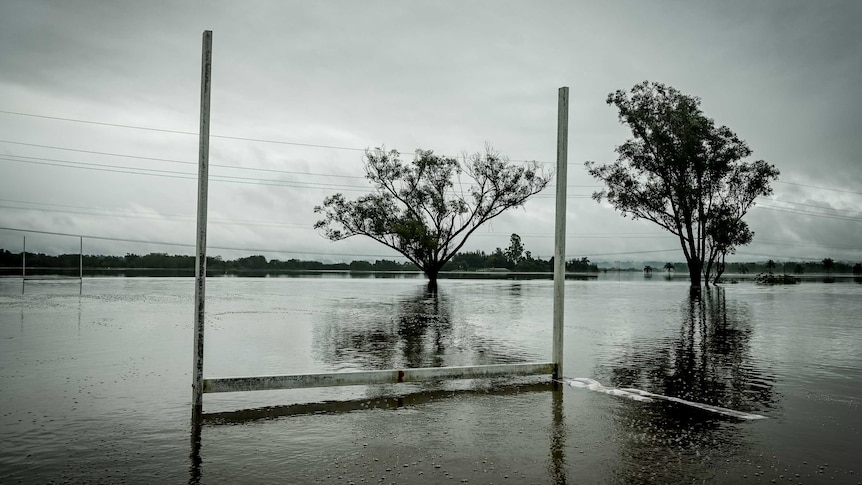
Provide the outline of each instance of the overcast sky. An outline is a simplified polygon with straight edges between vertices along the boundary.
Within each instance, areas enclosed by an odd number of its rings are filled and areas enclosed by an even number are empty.
[[[330,243],[313,229],[313,207],[335,191],[356,198],[369,187],[362,177],[362,149],[383,145],[400,150],[408,160],[416,147],[451,155],[482,150],[486,142],[514,160],[538,160],[550,168],[555,160],[557,89],[571,87],[570,112],[567,255],[598,260],[684,261],[676,239],[647,222],[634,222],[588,197],[598,186],[583,169],[583,161],[611,162],[628,133],[605,100],[608,93],[646,80],[662,82],[701,98],[704,113],[735,131],[762,158],[782,171],[773,196],[759,201],[746,218],[755,233],[754,243],[738,251],[740,260],[862,260],[862,1],[731,1],[487,2],[373,1],[132,2],[3,0],[0,4],[0,221],[1,227],[83,235],[85,254],[165,252],[192,255],[194,242],[202,31],[213,30],[213,52],[209,214],[209,253],[231,258],[263,253],[267,258],[335,260],[394,258],[396,253],[365,238]],[[553,186],[522,207],[505,214],[477,232],[464,249],[506,247],[511,233],[518,233],[532,254],[546,258],[553,254]],[[78,252],[78,238],[0,230],[0,247],[19,253],[25,234],[28,252]],[[121,242],[92,237],[180,243],[186,246]]]

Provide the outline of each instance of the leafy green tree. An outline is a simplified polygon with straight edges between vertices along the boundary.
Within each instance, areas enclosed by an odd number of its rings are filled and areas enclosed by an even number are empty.
[[[566,271],[573,272],[598,272],[598,266],[590,261],[588,257],[583,257],[579,260],[575,258],[571,260],[566,263]]]
[[[247,269],[254,269],[259,270],[267,268],[267,262],[266,258],[262,255],[247,256],[249,257],[238,258],[236,261],[236,266],[240,268]]]
[[[506,259],[510,269],[514,269],[524,258],[524,247],[518,234],[512,233],[510,239],[510,245],[505,250]]]
[[[663,267],[663,269],[667,272],[673,272],[675,271],[675,267],[673,263],[669,262],[667,262]]]
[[[707,223],[707,236],[706,240],[707,256],[706,265],[704,269],[704,274],[706,282],[710,281],[713,271],[715,271],[715,276],[713,282],[717,282],[726,269],[725,257],[728,253],[734,254],[737,246],[743,246],[749,244],[753,239],[753,233],[748,227],[746,222],[736,217],[731,211],[730,204],[725,204],[723,208],[719,209],[716,217]]]
[[[700,99],[660,83],[644,82],[633,87],[630,93],[620,90],[608,95],[607,104],[616,106],[620,122],[631,128],[632,138],[616,148],[619,157],[615,163],[601,165],[587,161],[586,166],[591,175],[605,184],[606,189],[592,195],[598,201],[605,199],[626,217],[649,220],[677,236],[687,262],[693,291],[699,291],[702,282],[708,286],[711,268],[719,258],[750,241],[751,234],[742,218],[754,204],[757,197],[772,194],[770,183],[780,174],[777,169],[763,161],[743,162],[753,151],[727,127],[715,125],[714,120],[704,115],[700,108]]]
[[[430,150],[417,150],[411,163],[402,163],[399,152],[380,149],[368,150],[364,155],[366,176],[375,191],[350,202],[340,193],[325,198],[322,206],[315,207],[315,212],[324,215],[315,225],[330,240],[337,241],[356,235],[363,235],[399,252],[426,274],[429,290],[436,291],[438,272],[458,251],[477,228],[510,208],[522,206],[530,197],[544,189],[551,177],[540,172],[536,163],[517,165],[510,163],[487,146],[484,154],[477,153],[462,160],[436,155]],[[471,179],[465,184],[461,176]]]
[[[489,255],[485,262],[485,268],[506,268],[508,263],[506,256],[504,252],[501,248],[497,247],[494,252]]]
[[[374,268],[371,262],[364,260],[353,260],[349,265],[349,269],[352,271],[370,271]]]
[[[833,269],[835,264],[833,259],[831,258],[826,258],[822,260],[822,265],[824,269],[828,274],[832,272]]]
[[[766,264],[765,267],[767,271],[771,273],[776,268],[776,264],[773,259],[769,259]]]

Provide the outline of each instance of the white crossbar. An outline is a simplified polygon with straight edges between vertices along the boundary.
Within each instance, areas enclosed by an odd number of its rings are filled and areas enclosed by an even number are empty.
[[[469,366],[413,368],[366,371],[325,373],[271,376],[218,378],[204,379],[203,386],[204,393],[249,391],[361,385],[418,382],[445,378],[452,379],[468,379],[497,377],[554,374],[556,366],[554,363],[518,363],[516,364],[504,364]]]

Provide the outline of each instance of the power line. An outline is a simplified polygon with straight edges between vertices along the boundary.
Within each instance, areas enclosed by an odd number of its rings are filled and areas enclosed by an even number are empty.
[[[774,211],[807,216],[823,218],[856,222],[862,222],[862,218],[856,217],[833,215],[814,212],[797,210],[763,205],[756,205],[752,208],[759,208]]]
[[[197,162],[179,160],[163,158],[142,156],[72,148],[49,145],[20,142],[0,139],[0,143],[12,144],[17,145],[90,154],[155,161],[197,166]],[[256,171],[274,173],[280,173],[292,175],[303,175],[327,177],[358,179],[366,179],[366,176],[329,174],[310,172],[304,172],[275,169],[269,169],[253,167],[246,167],[234,165],[214,164],[210,164],[210,167],[214,167],[230,169]],[[604,186],[596,185],[567,185],[567,188],[601,188]],[[21,158],[37,158],[35,157],[26,157],[18,155],[9,155]]]
[[[680,251],[680,248],[675,248],[671,249],[654,250],[644,251],[636,251],[622,252],[604,253],[592,254],[588,256],[594,257],[613,256],[622,255],[626,255],[645,254],[654,253],[673,252]]]
[[[808,207],[839,212],[846,212],[858,214],[862,214],[862,212],[854,210],[844,209],[840,209],[821,205],[801,203],[781,200],[776,199],[772,198],[765,198],[759,197],[760,200],[765,201],[791,205],[798,206]]]
[[[73,214],[89,216],[134,218],[158,220],[177,220],[186,221],[195,219],[194,215],[165,214],[156,212],[130,211],[126,210],[64,204],[58,204],[7,199],[0,199],[0,202],[6,202],[7,204],[0,203],[0,208],[18,210]],[[644,234],[640,233],[595,233],[591,234],[567,234],[566,238],[573,239],[675,239],[674,236]],[[213,218],[209,218],[209,223],[243,226],[265,226],[288,227],[314,231],[313,224],[301,224],[284,222],[237,220]],[[512,232],[506,231],[502,232],[488,231],[474,233],[472,237],[493,237],[508,236]],[[552,238],[554,234],[546,233],[520,233],[521,238]],[[37,207],[24,207],[8,204],[18,204],[42,206],[46,206],[49,208]],[[99,211],[108,213],[88,212],[83,211]]]
[[[5,227],[0,227],[0,230],[39,234],[75,237],[82,237],[88,239],[145,244],[150,244],[194,248],[195,244],[160,241],[150,241],[134,239],[87,235],[57,232]],[[404,258],[403,254],[395,255],[331,253],[308,251],[288,251],[276,249],[247,248],[220,246],[208,246],[209,249],[214,249],[260,253],[291,254],[323,256],[375,257],[384,258]],[[634,251],[607,253],[592,254],[587,257],[613,256],[658,253],[676,251],[680,248],[670,249],[643,251]],[[566,256],[568,258],[577,256]]]
[[[11,154],[12,158],[0,156],[0,160],[4,160],[18,163],[69,168],[105,172],[153,176],[178,179],[197,180],[197,175],[187,172],[174,171],[133,167],[132,168],[114,165],[70,161],[37,157],[25,157]],[[366,191],[369,189],[357,186],[311,182],[280,181],[269,179],[258,179],[246,177],[219,175],[210,175],[210,181],[259,185],[281,186],[303,188],[311,188],[326,189],[333,188],[346,191]],[[15,158],[27,158],[27,160],[19,160]]]
[[[197,162],[186,161],[171,159],[105,152],[79,149],[38,144],[25,143],[6,140],[0,140],[0,143],[3,143],[34,147],[68,151],[91,154],[146,160],[197,166]],[[213,167],[243,170],[300,175],[319,176],[341,178],[351,178],[364,179],[367,177],[361,176],[328,174],[271,169],[230,165],[211,164],[208,166]]]
[[[149,127],[96,121],[52,116],[10,111],[0,109],[0,113],[12,115],[45,119],[77,123],[131,129],[186,135],[198,136],[198,132],[193,132]],[[368,148],[349,147],[333,145],[317,144],[245,137],[225,135],[218,135],[210,134],[210,138],[216,138],[245,141],[264,143],[327,149],[365,152]],[[552,162],[540,162],[533,160],[514,160],[510,159],[509,162],[533,162],[543,164],[549,164]],[[396,150],[400,153],[407,153],[407,152]]]
[[[31,207],[24,207],[4,204],[0,204],[2,208],[18,210],[73,214],[90,216],[109,217],[136,218],[141,219],[186,221],[195,219],[194,215],[176,215],[146,212],[130,211],[54,204],[40,204],[57,207],[64,207],[68,209],[62,209]],[[244,226],[277,226],[304,229],[313,229],[312,225],[296,224],[280,222],[262,221],[247,221],[210,218],[209,223],[217,224]],[[0,199],[2,201],[24,204],[32,204],[39,205],[40,203],[17,201],[11,201],[4,199]],[[99,213],[78,211],[70,209],[81,209],[98,211],[115,212],[113,213]]]
[[[184,131],[123,124],[44,115],[4,110],[0,110],[0,113],[12,115],[70,122],[148,131],[197,136],[197,132]],[[365,152],[368,148],[348,147],[335,145],[317,144],[235,136],[227,135],[209,135],[213,138],[217,138],[265,143],[328,149]],[[861,195],[862,192],[796,183],[777,180],[775,182],[789,185]],[[516,160],[510,159],[511,162],[533,162],[541,164],[554,164],[554,162],[546,162],[522,159]],[[569,162],[569,165],[580,165],[575,162]],[[395,150],[401,153],[408,153],[403,151]]]
[[[27,233],[73,237],[78,238],[82,237],[86,239],[101,240],[116,242],[122,242],[182,247],[194,248],[196,244],[174,242],[158,241],[152,241],[133,239],[102,236],[98,236],[56,232],[6,227],[0,227],[0,230],[4,230]],[[309,251],[295,251],[275,249],[247,248],[232,247],[208,245],[208,249],[213,249],[237,251],[264,253],[305,255],[328,256],[372,257],[387,258],[405,258],[399,254],[395,255],[391,254],[384,255],[376,254],[360,254],[332,253]]]
[[[67,160],[16,155],[0,156],[0,160],[26,164],[71,168],[105,172],[154,176],[178,179],[197,180],[197,175],[190,172],[175,171],[137,167],[129,167],[114,165],[71,161]],[[317,182],[286,181],[235,176],[210,174],[210,181],[259,185],[277,186],[324,189],[334,188],[338,190],[366,192],[371,188],[364,186],[337,184],[332,184]],[[569,199],[590,198],[591,195],[578,194],[566,195]],[[536,198],[553,198],[554,194],[536,194]],[[22,157],[27,160],[17,160]]]
[[[70,122],[131,129],[177,134],[199,136],[198,132],[166,129],[124,124],[103,122],[95,121],[35,114],[0,110],[0,113],[21,116]],[[365,148],[346,147],[330,145],[315,144],[275,140],[259,139],[222,135],[215,135],[211,134],[210,137],[267,143],[319,148],[355,151],[365,151]]]
[[[784,259],[788,261],[794,261],[792,260],[803,261],[817,261],[821,259],[821,257],[799,256],[794,255],[786,256],[780,256],[773,254],[767,254],[747,252],[737,252],[735,256],[756,257],[761,257],[771,259]]]
[[[858,247],[850,247],[828,246],[823,245],[815,243],[796,242],[784,241],[773,240],[767,239],[762,239],[758,238],[757,241],[759,243],[764,243],[772,245],[797,246],[814,247],[826,249],[858,251],[862,251],[862,248]]]
[[[827,187],[817,186],[803,184],[778,180],[774,182],[778,183],[797,186],[816,189],[847,193],[852,194],[858,195],[862,195],[862,192],[851,191],[842,189],[831,188]]]

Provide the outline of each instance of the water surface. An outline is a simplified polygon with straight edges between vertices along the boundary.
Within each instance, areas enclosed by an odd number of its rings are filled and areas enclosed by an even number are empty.
[[[862,285],[846,283],[764,287],[745,282],[708,292],[700,301],[689,300],[687,281],[614,277],[567,282],[564,376],[591,378],[610,388],[630,388],[759,415],[768,419],[747,421],[668,401],[643,402],[549,383],[547,377],[204,395],[206,417],[198,457],[191,459],[192,278],[86,278],[80,295],[77,281],[28,281],[22,296],[20,279],[0,279],[0,478],[1,482],[144,483],[166,482],[243,483],[461,483],[703,483],[856,483],[860,482],[862,374]],[[437,297],[426,294],[419,278],[212,278],[208,280],[205,376],[215,377],[535,361],[551,356],[551,280],[442,280]]]

